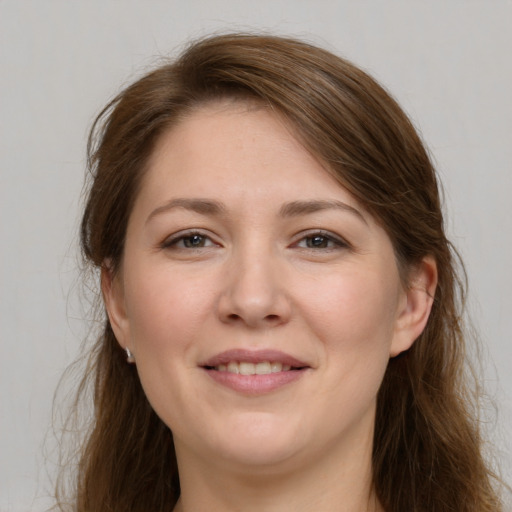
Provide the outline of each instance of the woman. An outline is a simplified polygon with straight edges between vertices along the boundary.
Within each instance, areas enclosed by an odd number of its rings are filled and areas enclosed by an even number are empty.
[[[393,99],[363,71],[323,50],[298,41],[269,36],[227,35],[208,38],[191,45],[176,62],[163,66],[129,86],[100,114],[90,140],[91,182],[82,223],[82,247],[87,262],[101,271],[102,292],[108,318],[94,351],[88,379],[94,379],[95,418],[81,455],[74,509],[81,511],[318,511],[501,511],[491,472],[481,456],[481,440],[463,367],[464,343],[460,307],[465,292],[444,230],[435,172],[417,133]]]

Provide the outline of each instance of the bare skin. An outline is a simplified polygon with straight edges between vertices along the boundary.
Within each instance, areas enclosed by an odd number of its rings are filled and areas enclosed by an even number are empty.
[[[119,275],[103,274],[103,289],[110,320],[120,345],[133,353],[141,381],[152,407],[173,432],[182,492],[174,512],[382,512],[372,488],[371,458],[377,393],[389,360],[412,345],[426,324],[436,283],[436,265],[427,259],[414,271],[413,284],[405,287],[400,278],[392,245],[385,231],[331,175],[306,151],[277,116],[267,110],[243,104],[214,104],[192,113],[162,137],[156,147],[129,220],[123,264]]]

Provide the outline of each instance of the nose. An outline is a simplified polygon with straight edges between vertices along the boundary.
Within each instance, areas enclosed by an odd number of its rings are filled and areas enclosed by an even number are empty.
[[[218,307],[218,313],[221,320],[225,323],[239,324],[252,328],[265,328],[284,324],[289,321],[291,313],[291,303],[285,281],[283,269],[271,251],[250,251],[233,258],[228,267],[223,285],[223,290],[219,298]]]

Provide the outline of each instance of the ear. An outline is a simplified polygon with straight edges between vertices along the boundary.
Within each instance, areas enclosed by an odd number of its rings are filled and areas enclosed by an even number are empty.
[[[433,305],[438,276],[437,265],[434,259],[426,255],[418,265],[414,267],[410,273],[408,286],[403,291],[403,297],[399,307],[397,320],[395,326],[394,337],[391,346],[390,353],[390,357],[394,357],[410,348],[423,331],[426,325]]]
[[[129,330],[129,323],[125,306],[123,285],[119,273],[114,272],[110,261],[105,261],[102,266],[101,273],[101,286],[103,298],[110,324],[118,342],[123,349],[129,348],[130,333]]]

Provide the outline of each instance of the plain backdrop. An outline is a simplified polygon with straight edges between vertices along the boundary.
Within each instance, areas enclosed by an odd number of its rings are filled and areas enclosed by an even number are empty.
[[[215,31],[262,30],[303,37],[345,56],[371,72],[396,96],[426,139],[445,186],[447,221],[451,237],[465,258],[470,280],[470,313],[487,347],[482,356],[487,390],[499,406],[497,418],[488,425],[508,482],[512,481],[511,429],[512,407],[512,204],[512,2],[505,0],[310,0],[136,0],[33,0],[0,0],[0,292],[1,296],[0,383],[0,511],[44,510],[51,492],[50,477],[56,469],[42,448],[51,426],[52,397],[62,371],[77,355],[86,330],[75,284],[78,278],[76,248],[80,195],[84,175],[86,135],[96,113],[120,88],[181,46],[188,39]]]

